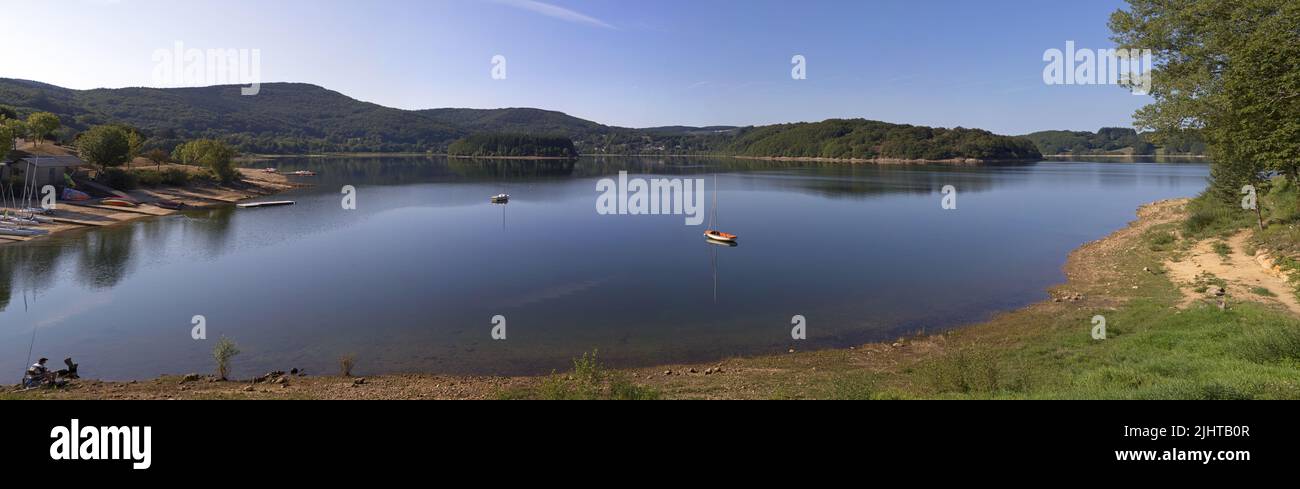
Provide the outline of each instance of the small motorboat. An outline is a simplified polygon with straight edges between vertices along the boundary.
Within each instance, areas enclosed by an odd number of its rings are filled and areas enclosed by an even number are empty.
[[[707,230],[703,233],[707,240],[729,243],[735,243],[738,238],[736,235],[714,230]]]
[[[245,209],[254,208],[295,205],[295,201],[272,201],[270,202],[265,202],[245,203],[237,204],[237,207]]]
[[[166,209],[173,210],[181,210],[187,207],[185,203],[177,201],[171,200],[160,200],[153,203],[155,206]]]
[[[295,176],[302,176],[307,177],[316,176],[318,173],[311,171],[295,171],[293,172],[287,173],[284,175]]]
[[[268,173],[278,173],[278,169],[276,168],[268,168],[270,167],[263,169],[263,172]]]
[[[491,202],[498,204],[504,204],[509,202],[510,198],[509,194],[499,194],[495,196],[491,197]]]
[[[119,198],[106,198],[99,201],[102,205],[131,208],[138,207],[139,204],[133,201],[125,199]]]

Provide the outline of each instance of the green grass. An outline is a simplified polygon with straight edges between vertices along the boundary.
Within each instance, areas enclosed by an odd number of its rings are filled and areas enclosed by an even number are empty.
[[[923,380],[924,391],[912,393],[921,397],[972,398],[1123,399],[1300,399],[1300,322],[1263,306],[1244,302],[1225,312],[1207,305],[1176,313],[1159,301],[1140,300],[1116,311],[1107,311],[1108,333],[1106,340],[1092,340],[1085,315],[1077,317],[1078,328],[1058,331],[1032,342],[1024,348],[1008,350],[964,350],[925,361],[913,373]]]
[[[555,373],[542,379],[537,386],[523,387],[499,392],[497,398],[507,400],[657,400],[662,396],[658,391],[632,383],[624,374],[607,369],[598,361],[596,352],[591,352],[573,360],[573,370],[566,374]]]
[[[1252,287],[1250,290],[1253,294],[1265,297],[1277,297],[1274,293],[1268,289],[1263,287]]]
[[[1177,240],[1177,236],[1166,227],[1161,228],[1154,228],[1145,233],[1144,239],[1148,244],[1150,251],[1168,251]]]
[[[1226,242],[1220,240],[1213,243],[1212,245],[1213,251],[1217,254],[1222,258],[1227,259],[1231,254],[1233,250],[1230,245]]]

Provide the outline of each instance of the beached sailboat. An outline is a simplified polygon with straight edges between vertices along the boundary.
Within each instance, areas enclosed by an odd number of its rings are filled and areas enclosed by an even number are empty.
[[[18,236],[22,237],[41,236],[49,234],[49,230],[17,227],[0,227],[0,235]]]
[[[724,243],[735,243],[738,238],[737,235],[716,230],[717,198],[717,178],[714,174],[714,197],[713,208],[710,217],[710,222],[709,227],[704,233],[706,240]]]

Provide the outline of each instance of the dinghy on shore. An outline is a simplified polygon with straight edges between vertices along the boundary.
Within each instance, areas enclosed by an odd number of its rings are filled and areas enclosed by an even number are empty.
[[[237,204],[237,207],[245,209],[266,207],[285,206],[294,205],[295,201],[273,201],[269,202],[265,202],[245,203]]]
[[[102,205],[131,208],[138,207],[139,204],[130,200],[119,198],[106,198],[99,201]]]
[[[0,235],[18,236],[22,237],[41,236],[49,234],[49,231],[41,229],[20,228],[0,227]]]

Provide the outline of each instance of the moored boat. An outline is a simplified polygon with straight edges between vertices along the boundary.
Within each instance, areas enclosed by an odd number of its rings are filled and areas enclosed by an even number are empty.
[[[508,203],[510,198],[511,197],[507,194],[502,193],[495,196],[491,197],[491,203]]]
[[[714,192],[713,207],[710,216],[709,228],[703,234],[708,241],[715,241],[725,243],[735,243],[738,238],[737,235],[720,231],[713,229],[716,222],[717,206],[717,179],[715,174],[714,179]]]

